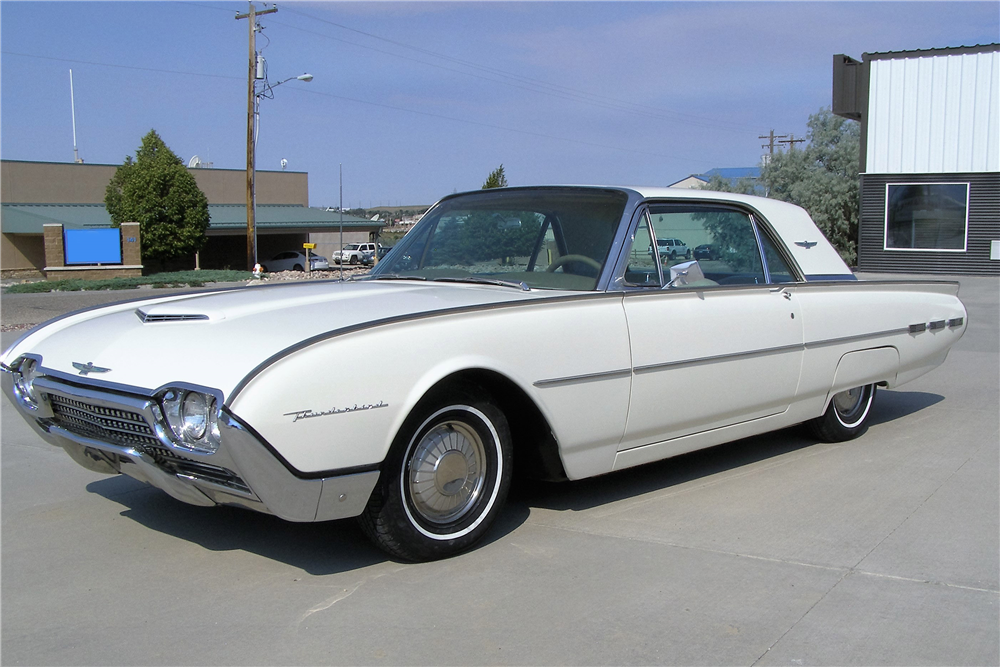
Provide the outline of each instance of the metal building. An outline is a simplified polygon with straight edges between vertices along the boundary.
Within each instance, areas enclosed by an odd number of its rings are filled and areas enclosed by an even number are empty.
[[[860,191],[861,202],[857,267],[863,271],[960,274],[1000,275],[1000,43],[980,46],[863,54],[861,62],[844,55],[834,55],[833,82],[833,113],[861,122]]]

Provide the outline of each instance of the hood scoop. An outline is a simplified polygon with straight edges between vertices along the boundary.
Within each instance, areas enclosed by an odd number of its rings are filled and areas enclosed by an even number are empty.
[[[182,322],[202,320],[210,320],[209,316],[205,314],[191,313],[170,313],[150,312],[138,309],[134,312],[143,323]]]

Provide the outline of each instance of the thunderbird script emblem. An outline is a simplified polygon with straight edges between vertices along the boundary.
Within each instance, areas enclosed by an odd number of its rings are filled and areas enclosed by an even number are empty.
[[[96,366],[91,361],[86,364],[78,362],[72,362],[72,366],[80,372],[80,374],[85,376],[91,373],[105,373],[110,371],[112,369]]]

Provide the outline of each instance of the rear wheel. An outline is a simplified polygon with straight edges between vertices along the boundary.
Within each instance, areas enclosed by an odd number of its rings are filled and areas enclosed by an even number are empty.
[[[481,539],[504,505],[511,479],[511,438],[506,419],[487,394],[477,387],[464,384],[423,403],[407,421],[393,445],[377,487],[360,519],[362,529],[380,548],[399,558],[417,561],[449,557],[467,549]]]
[[[816,437],[826,442],[839,442],[855,438],[867,431],[867,421],[876,391],[876,385],[870,384],[839,392],[833,396],[827,409],[823,416],[809,421],[807,425]]]

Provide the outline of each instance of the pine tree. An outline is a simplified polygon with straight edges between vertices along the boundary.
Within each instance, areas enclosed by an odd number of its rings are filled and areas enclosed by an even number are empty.
[[[482,189],[488,189],[508,187],[508,183],[504,171],[502,163],[497,169],[491,172],[485,183],[483,184]]]

